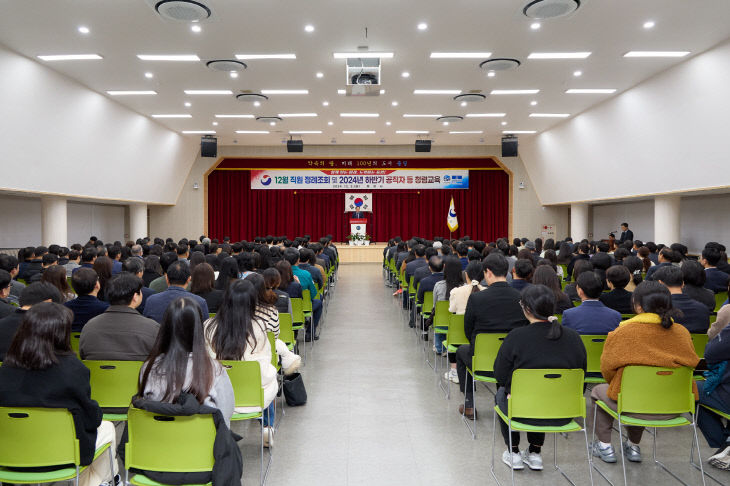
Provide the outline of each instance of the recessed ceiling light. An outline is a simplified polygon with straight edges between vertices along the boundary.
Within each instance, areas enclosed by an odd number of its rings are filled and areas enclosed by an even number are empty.
[[[392,100],[391,105],[395,107],[398,106],[399,103],[397,101],[393,101]]]
[[[539,93],[540,89],[496,89],[491,91],[491,95],[511,95],[516,94],[514,95],[525,94],[535,94]]]
[[[150,72],[145,72],[144,76],[148,79],[150,79],[154,77],[154,74]]]
[[[280,117],[283,118],[288,118],[309,117],[318,117],[317,113],[282,113],[277,115]]]
[[[459,94],[463,91],[454,89],[417,89],[413,91],[414,94],[429,95],[454,95]]]
[[[629,51],[622,57],[633,58],[651,58],[655,57],[660,58],[668,57],[672,58],[679,57],[683,57],[691,53],[688,51]]]
[[[462,101],[460,104],[461,107],[466,107],[468,103],[466,101]]]
[[[296,54],[290,53],[285,54],[235,54],[236,59],[241,60],[255,60],[278,59],[296,59]]]
[[[344,59],[353,58],[357,59],[376,58],[382,59],[387,58],[394,58],[394,52],[379,52],[363,51],[361,52],[336,52],[332,54],[335,59]]]
[[[261,90],[261,93],[267,95],[271,94],[272,95],[283,95],[290,94],[294,95],[301,94],[305,95],[310,93],[307,89],[271,89],[269,90]]]
[[[320,134],[323,132],[320,130],[291,130],[290,129],[289,134]]]
[[[195,33],[199,33],[202,31],[202,27],[201,26],[197,24],[193,24],[192,26],[191,24],[191,31]]]
[[[231,71],[229,74],[231,78],[238,78],[239,76],[238,72],[234,71]]]
[[[328,124],[328,126],[332,126],[334,123],[331,121],[329,121]]]
[[[261,102],[257,101],[256,101],[253,103],[255,107],[259,107],[261,106]]]
[[[509,122],[503,121],[501,123],[502,126],[506,126],[508,123]]]
[[[234,93],[230,90],[184,90],[184,93],[190,95],[231,95]]]
[[[403,114],[404,119],[405,118],[437,118],[443,116],[440,114]]]
[[[401,75],[403,78],[407,78],[410,77],[410,73],[407,71],[403,71],[401,74]]]
[[[646,29],[651,29],[655,26],[655,22],[650,20],[645,22],[644,21],[643,28]]]
[[[396,134],[427,134],[430,132],[427,130],[398,130],[397,129]]]
[[[95,54],[71,54],[69,55],[42,55],[36,56],[40,59],[46,61],[53,61],[76,60],[98,60],[103,59],[101,55]]]
[[[189,62],[200,61],[200,58],[196,55],[192,54],[190,55],[136,55],[140,60],[149,61],[168,61]]]
[[[570,114],[564,113],[532,113],[528,116],[538,118],[566,118],[570,116]]]
[[[385,94],[386,91],[383,89],[381,89],[379,93],[382,95]]]
[[[191,107],[191,103],[189,102],[185,102],[184,105],[186,107]]]
[[[327,106],[329,106],[329,102],[328,101],[324,101],[323,100],[322,105],[326,107]]]
[[[487,74],[488,77],[495,77],[496,75],[497,74],[493,71],[489,71]]]
[[[217,122],[212,122],[213,127],[214,126],[218,126],[219,123]]]
[[[449,124],[449,122],[443,122],[444,127],[445,126],[448,126]]]
[[[474,130],[472,131],[451,131],[448,133],[453,134],[480,134],[484,132],[481,130]]]
[[[390,126],[393,124],[389,121],[386,121],[386,126]]]
[[[532,106],[536,106],[538,103],[538,102],[534,100],[530,102],[531,107]]]
[[[304,30],[309,33],[314,32],[315,29],[313,25],[309,24],[304,27]]]
[[[600,89],[591,88],[587,89],[569,89],[564,92],[567,94],[610,94],[614,93],[617,89]]]
[[[355,117],[372,118],[379,117],[379,113],[340,113],[340,117]]]
[[[465,115],[468,118],[496,118],[503,117],[507,114],[503,113],[469,113]]]
[[[503,130],[502,133],[505,134],[533,134],[537,132],[534,130]]]
[[[324,76],[325,75],[321,72],[317,72],[316,75],[317,78],[323,78]]]
[[[181,132],[184,134],[214,134],[217,132],[214,130],[185,130]]]
[[[110,90],[105,92],[110,95],[113,96],[139,95],[156,95],[158,92],[151,90]]]
[[[533,30],[538,30],[541,28],[541,24],[539,22],[535,22],[531,24],[530,27]]]
[[[151,116],[154,118],[192,118],[192,115],[188,114],[152,114]]]
[[[271,127],[272,126],[276,126],[276,122],[273,121],[269,123]]]
[[[346,94],[346,90],[344,89],[338,89],[337,91],[338,95],[342,95]]]
[[[343,130],[342,133],[345,134],[374,134],[377,132],[374,130]]]
[[[430,58],[435,59],[485,59],[491,57],[492,53],[490,52],[430,52]]]
[[[428,28],[428,24],[424,22],[423,22],[417,25],[418,30],[422,30],[421,31],[429,29]]]
[[[254,115],[250,114],[215,114],[214,116],[217,118],[251,118],[249,119],[255,118]]]
[[[529,54],[528,59],[584,59],[590,56],[592,52],[536,52]]]
[[[241,134],[268,134],[271,132],[264,130],[237,130],[236,133]]]
[[[582,72],[583,71],[577,70],[573,72],[574,77],[578,77],[582,76]]]
[[[88,27],[84,26],[79,26],[77,30],[78,30],[79,33],[84,34],[88,34],[90,33],[90,29]]]

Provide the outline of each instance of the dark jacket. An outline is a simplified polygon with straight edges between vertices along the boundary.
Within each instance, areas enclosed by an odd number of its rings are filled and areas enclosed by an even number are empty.
[[[145,269],[143,273],[142,279],[143,279],[145,287],[149,287],[150,283],[154,280],[162,276],[158,273],[148,269]]]
[[[43,370],[30,370],[14,367],[4,364],[0,367],[0,406],[59,408],[66,408],[72,413],[77,438],[79,442],[81,465],[89,465],[94,457],[97,429],[102,420],[102,411],[97,402],[91,399],[90,372],[74,354],[57,354],[59,362]]]
[[[312,279],[316,284],[318,288],[323,288],[323,278],[320,270],[313,266],[307,263],[299,263],[298,267],[307,271],[312,277]],[[312,294],[312,298],[316,297]]]
[[[63,304],[74,312],[74,319],[72,325],[72,332],[80,332],[85,324],[92,318],[103,313],[109,307],[109,303],[103,301],[91,295],[83,295]]]
[[[513,278],[512,282],[510,283],[511,287],[521,292],[527,287],[531,285],[527,280]]]
[[[197,294],[205,300],[208,306],[209,313],[216,313],[222,301],[224,292],[222,290],[214,289],[209,292]]]
[[[174,403],[159,402],[149,400],[135,396],[132,401],[134,407],[167,416],[187,416],[211,413],[216,430],[216,435],[213,447],[214,464],[211,472],[177,472],[133,471],[140,472],[152,480],[166,484],[205,484],[211,481],[214,486],[228,486],[241,485],[241,479],[243,471],[243,462],[241,452],[236,443],[241,438],[233,433],[226,425],[220,410],[205,405],[201,405],[193,395],[188,393],[182,393]],[[124,460],[125,452],[125,446],[128,441],[128,432],[126,425],[117,450],[120,457]]]
[[[704,357],[708,365],[713,365],[725,361],[730,361],[730,326],[726,327],[706,345]],[[730,366],[727,366],[723,377],[720,384],[711,394],[721,399],[723,403],[730,404]]]
[[[433,292],[434,287],[436,283],[444,279],[443,272],[439,272],[437,273],[433,273],[426,277],[421,280],[421,284],[418,291],[417,298],[417,302],[423,303],[424,299],[425,292]]]
[[[618,289],[618,288],[603,294],[598,298],[605,306],[622,314],[633,314],[634,310],[631,301],[632,297],[632,293],[624,289]]]
[[[700,302],[707,307],[710,312],[714,312],[715,306],[716,306],[714,294],[711,290],[702,287],[690,285],[685,285],[683,288],[683,294],[688,296],[695,300]]]
[[[15,312],[15,311],[19,308],[15,306],[10,304],[7,300],[3,299],[0,298],[0,319],[1,319]]]
[[[485,289],[471,294],[467,302],[464,320],[464,327],[466,335],[473,346],[477,334],[488,332],[508,332],[515,328],[529,324],[520,306],[521,293],[510,286],[507,282],[495,282]]]
[[[13,339],[15,334],[21,323],[26,311],[18,308],[15,311],[4,318],[0,319],[0,362],[3,361]]]
[[[706,281],[704,287],[716,293],[728,291],[728,280],[729,276],[727,273],[723,272],[716,268],[706,268],[705,271],[706,277]]]
[[[593,334],[600,335],[609,333],[618,327],[621,321],[621,317],[620,313],[603,305],[600,301],[594,300],[589,300],[583,302],[580,306],[567,310],[563,313],[562,324],[564,327],[573,329],[580,334]]]
[[[151,289],[147,287],[143,286],[141,289],[143,299],[140,305],[138,306],[137,311],[140,315],[144,313],[144,309],[148,298],[156,293]]]
[[[303,294],[301,284],[295,281],[291,281],[289,285],[285,291],[286,291],[290,298],[302,298]]]
[[[573,275],[573,271],[575,264],[578,260],[590,260],[590,255],[586,254],[579,253],[573,257],[569,263],[567,267],[567,275],[564,276],[565,279],[571,280]]]
[[[82,359],[90,360],[145,361],[149,355],[158,334],[160,326],[156,321],[142,316],[134,309],[121,305],[112,305],[104,313],[90,320],[84,327],[81,333],[80,344],[80,354]]]
[[[187,297],[197,302],[201,308],[204,319],[209,313],[207,303],[203,298],[191,293],[180,287],[175,285],[171,285],[164,291],[149,297],[145,306],[144,316],[151,318],[161,323],[165,312],[171,302],[179,298]]]
[[[676,319],[676,322],[684,326],[691,333],[699,333],[706,334],[710,326],[709,317],[710,313],[706,306],[686,295],[682,294],[671,294],[673,307],[677,308],[683,313],[683,317]]]
[[[622,232],[619,239],[618,243],[622,243],[626,241],[634,242],[634,237],[633,233],[630,229],[626,229],[628,230]]]
[[[428,265],[427,259],[426,261],[425,258],[416,258],[416,259],[408,263],[405,270],[406,281],[410,283],[410,277],[412,277],[417,269],[424,266]]]
[[[670,266],[673,264],[669,262],[662,262],[649,268],[646,273],[646,280],[654,280],[653,276],[655,272],[664,267]]]

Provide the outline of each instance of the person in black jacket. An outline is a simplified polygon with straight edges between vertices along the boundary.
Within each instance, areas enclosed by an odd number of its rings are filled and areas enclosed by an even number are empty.
[[[619,240],[619,244],[620,244],[626,241],[632,242],[634,237],[633,233],[629,228],[628,223],[625,222],[621,224],[621,234]]]
[[[520,306],[520,292],[509,285],[506,280],[509,265],[505,256],[496,252],[491,252],[483,262],[484,277],[488,288],[479,292],[472,293],[468,299],[464,317],[464,327],[465,335],[469,338],[470,344],[460,346],[456,352],[457,371],[460,389],[465,395],[465,404],[459,405],[459,413],[472,420],[476,418],[476,412],[473,407],[473,401],[471,376],[466,373],[467,366],[471,366],[474,345],[477,335],[481,333],[499,333],[508,332],[515,328],[528,325]]]
[[[678,309],[682,312],[682,316],[676,319],[678,323],[684,326],[691,333],[697,333],[706,334],[710,326],[709,318],[710,313],[707,307],[701,303],[682,293],[683,277],[682,271],[679,267],[669,266],[661,269],[654,274],[655,279],[667,287],[671,294],[672,306]]]
[[[631,300],[633,294],[625,289],[632,277],[627,267],[620,265],[613,265],[606,272],[606,280],[611,291],[600,295],[599,299],[605,306],[615,310],[622,314],[634,314],[633,306]]]
[[[503,341],[494,363],[494,376],[499,384],[495,399],[496,403],[504,414],[508,414],[508,398],[511,392],[512,373],[518,369],[581,369],[586,370],[587,358],[586,350],[578,333],[571,329],[562,327],[556,319],[550,322],[555,305],[554,292],[544,285],[531,285],[523,291],[520,304],[530,325],[512,330]],[[545,437],[545,433],[527,432],[527,438],[530,445],[527,450],[520,452],[519,447],[520,437],[519,432],[512,432],[511,440],[512,450],[506,450],[502,457],[503,462],[514,469],[524,469],[523,463],[533,470],[543,470],[543,465],[540,453]],[[533,425],[565,425],[572,419],[542,419],[514,418],[520,422]],[[509,431],[506,422],[499,420],[502,433],[506,446],[510,446]]]
[[[26,312],[0,369],[0,406],[59,408],[68,409],[72,414],[80,452],[80,465],[91,465],[81,476],[80,485],[98,486],[102,481],[111,480],[112,473],[109,469],[109,458],[106,453],[93,460],[95,450],[104,444],[111,443],[110,454],[114,451],[115,432],[112,422],[102,422],[102,411],[97,402],[91,399],[89,382],[90,372],[74,355],[70,346],[71,323],[73,319],[73,313],[61,304],[42,301]]]

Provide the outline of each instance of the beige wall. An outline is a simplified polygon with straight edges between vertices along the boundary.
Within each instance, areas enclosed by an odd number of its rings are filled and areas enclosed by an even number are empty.
[[[555,224],[557,228],[557,235],[560,239],[568,234],[569,212],[567,206],[542,207],[520,158],[500,158],[500,146],[443,146],[433,145],[430,157],[465,157],[496,156],[513,174],[514,213],[513,226],[513,236],[538,237],[542,224]],[[183,237],[196,237],[205,232],[204,227],[204,199],[205,173],[216,163],[215,159],[198,157],[194,163],[181,191],[177,203],[173,206],[150,206],[150,229],[153,236],[170,236],[176,239]],[[296,157],[402,157],[415,158],[413,146],[345,146],[341,145],[313,146],[305,146],[304,152]],[[286,149],[281,146],[233,146],[219,146],[218,157],[287,157]],[[525,189],[518,189],[519,182],[524,182]],[[199,189],[193,189],[195,182],[199,184]]]

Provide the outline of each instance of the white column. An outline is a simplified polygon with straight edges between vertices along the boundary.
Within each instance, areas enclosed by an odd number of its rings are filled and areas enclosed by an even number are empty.
[[[571,205],[571,224],[570,235],[575,243],[587,238],[589,232],[588,228],[589,214],[589,205],[586,203],[575,203]]]
[[[129,207],[130,223],[129,228],[131,241],[135,241],[139,238],[143,238],[147,236],[147,228],[148,224],[147,219],[147,204],[130,204]]]
[[[661,243],[668,245],[679,242],[680,238],[680,196],[670,195],[672,196],[659,196],[655,197],[654,206],[654,239],[657,244]]]
[[[41,217],[42,245],[47,246],[53,244],[57,244],[63,246],[67,246],[67,207],[65,198],[48,196],[45,196],[41,198]]]

